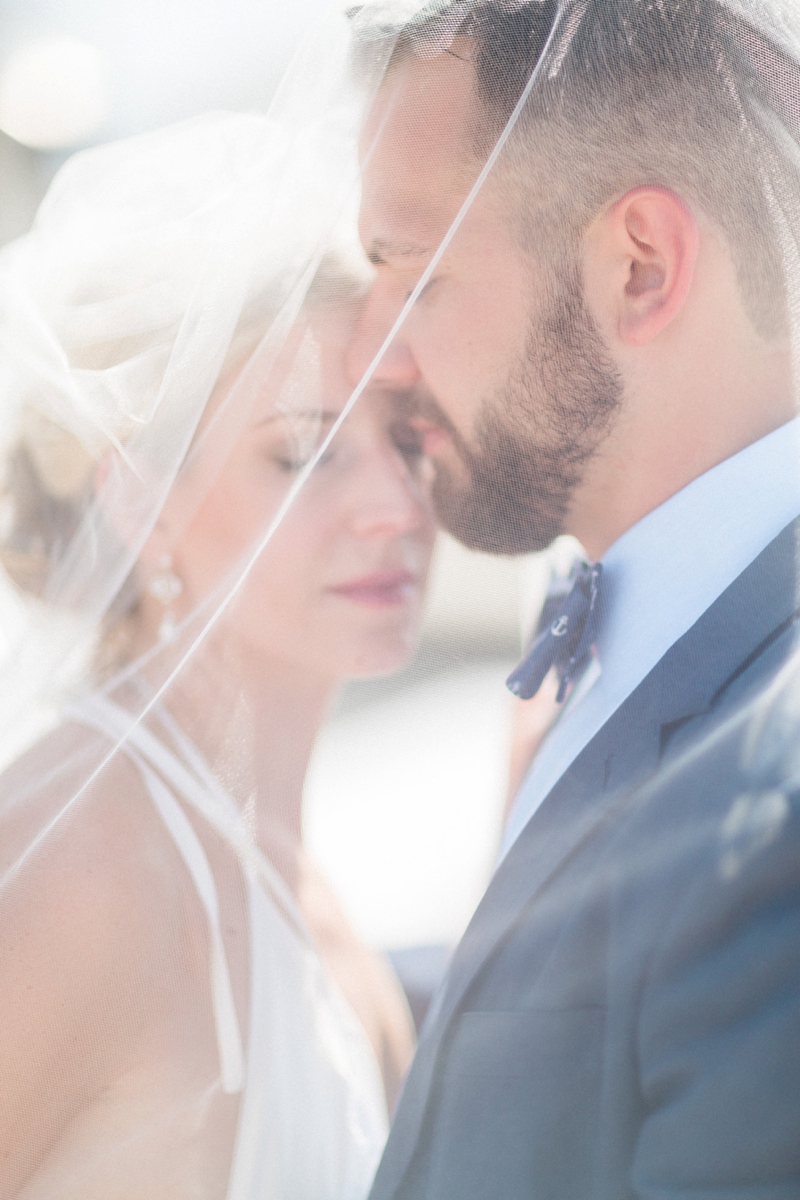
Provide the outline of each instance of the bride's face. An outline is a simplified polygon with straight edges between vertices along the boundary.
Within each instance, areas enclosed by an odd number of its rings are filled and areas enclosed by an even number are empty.
[[[402,665],[416,644],[435,530],[429,495],[430,466],[421,454],[418,435],[407,425],[396,396],[383,390],[362,395],[259,557],[223,619],[221,631],[251,654],[335,679],[388,672]],[[261,540],[295,477],[342,410],[350,391],[343,367],[353,322],[342,314],[323,310],[311,322],[303,349],[307,362],[293,377],[266,385],[216,477],[171,550],[174,569],[185,585],[176,609],[179,617],[206,597]],[[192,488],[192,469],[179,487]]]

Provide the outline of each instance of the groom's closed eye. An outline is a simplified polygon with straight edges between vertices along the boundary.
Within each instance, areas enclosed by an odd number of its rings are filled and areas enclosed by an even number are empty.
[[[405,242],[397,242],[377,237],[372,243],[367,255],[370,262],[375,266],[389,265],[398,260],[416,259],[423,262],[429,260],[434,250],[419,243]]]

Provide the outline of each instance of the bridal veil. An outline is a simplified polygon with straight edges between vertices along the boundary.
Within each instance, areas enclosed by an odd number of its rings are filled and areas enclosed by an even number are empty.
[[[194,882],[207,932],[199,953],[217,1051],[212,1080],[194,1063],[175,992],[138,968],[136,957],[159,933],[160,916],[143,887],[137,937],[118,988],[120,1005],[140,987],[152,1008],[175,1006],[174,1060],[181,1065],[180,1115],[152,1112],[152,1123],[169,1127],[170,1147],[142,1121],[137,1152],[161,1164],[149,1194],[183,1194],[168,1165],[193,1143],[208,1095],[244,1095],[248,1071],[259,1086],[229,1118],[237,1127],[232,1175],[215,1181],[209,1195],[262,1198],[365,1196],[386,1129],[372,1062],[354,1016],[322,969],[291,893],[248,825],[249,781],[236,774],[264,733],[253,725],[225,644],[255,577],[280,579],[279,557],[305,529],[298,516],[355,414],[373,392],[390,393],[402,425],[415,402],[415,379],[382,375],[400,334],[414,323],[423,345],[427,306],[446,303],[448,259],[469,244],[478,316],[503,340],[516,318],[497,303],[490,245],[475,244],[475,215],[490,208],[511,212],[530,188],[537,193],[536,218],[519,225],[519,263],[531,247],[560,246],[565,225],[613,201],[612,184],[626,168],[657,186],[682,187],[724,232],[747,310],[762,336],[790,338],[795,376],[800,368],[800,28],[792,5],[776,0],[377,0],[332,13],[296,57],[266,115],[213,114],[74,156],[60,171],[29,233],[0,253],[0,563],[3,569],[0,747],[8,772],[1,810],[0,925],[25,933],[39,922],[76,932],[70,957],[90,954],[80,940],[84,912],[52,915],[71,862],[80,860],[86,905],[94,894],[81,843],[101,792],[112,805],[116,763],[137,762],[153,805]],[[173,528],[191,529],[267,389],[270,420],[280,421],[286,480],[275,501],[250,514],[236,553],[211,564],[190,598],[168,552],[154,552],[167,504]],[[476,548],[502,554],[537,552],[558,532],[556,519],[537,523],[523,498],[533,490],[558,514],[558,484],[547,462],[483,476],[466,447],[461,460],[493,498],[491,522],[472,513],[456,476],[433,480],[433,495],[445,526]],[[414,98],[427,84],[403,65],[437,63],[456,72],[474,45],[481,49],[471,64],[489,120],[458,122],[469,99],[454,74],[453,110],[443,109],[437,137],[448,147],[458,203],[417,219],[415,173],[444,167],[415,158]],[[244,1030],[235,1010],[216,894],[187,811],[209,826],[239,864],[250,895],[251,946],[243,972],[271,980],[263,1027]],[[322,395],[327,311],[341,308],[366,332],[359,355],[342,348],[349,395],[331,414]],[[198,665],[222,765],[211,771],[179,719],[182,688]],[[44,1044],[29,1069],[41,1099],[72,1067]],[[39,1007],[47,1005],[47,968],[6,947],[0,972],[31,971]],[[613,380],[590,378],[598,403],[585,417],[587,436],[613,416]],[[82,1099],[73,1097],[47,1133],[50,1148],[83,1119]],[[403,260],[402,287],[370,290],[384,255]],[[553,251],[547,284],[575,279],[576,262]],[[159,616],[150,641],[136,635],[137,615],[147,606]],[[536,180],[521,146],[533,127],[540,151]],[[464,379],[481,372],[450,329]],[[394,184],[379,195],[371,190],[374,167]],[[48,948],[55,972],[67,969],[55,943]],[[403,453],[419,455],[411,420]],[[447,421],[422,398],[424,419]],[[388,138],[404,152],[383,163]],[[125,853],[121,835],[108,855]]]

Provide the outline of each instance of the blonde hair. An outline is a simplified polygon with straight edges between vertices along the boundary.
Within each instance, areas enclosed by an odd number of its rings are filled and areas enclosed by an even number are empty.
[[[103,451],[91,453],[77,436],[37,410],[34,396],[21,409],[18,433],[6,455],[0,489],[0,566],[21,593],[48,602],[47,591],[52,572],[96,500],[96,470]],[[100,633],[97,667],[104,670],[124,662],[131,639],[131,626],[142,598],[134,566],[105,615]],[[305,298],[305,310],[357,302],[364,297],[368,283],[366,274],[333,253],[323,258]],[[259,294],[243,311],[218,376],[220,381],[240,372],[256,349],[276,312],[276,293]],[[109,367],[129,353],[128,338],[86,349],[96,370]],[[102,512],[95,511],[94,520],[102,520]]]

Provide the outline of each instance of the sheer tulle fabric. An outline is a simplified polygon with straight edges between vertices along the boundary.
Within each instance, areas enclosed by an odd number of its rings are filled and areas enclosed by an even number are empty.
[[[266,735],[250,665],[269,661],[294,698],[341,633],[309,620],[292,651],[270,605],[288,578],[287,555],[304,550],[306,504],[325,506],[330,471],[347,491],[369,431],[376,428],[399,462],[390,467],[420,510],[369,565],[373,607],[423,586],[431,541],[425,525],[431,474],[404,423],[411,400],[381,383],[381,368],[399,331],[424,331],[434,304],[446,304],[448,261],[469,243],[479,266],[472,282],[486,320],[492,312],[492,246],[480,246],[481,213],[511,208],[528,182],[516,135],[526,122],[540,127],[547,204],[519,244],[557,245],[560,157],[577,146],[587,207],[604,203],[606,140],[589,162],[592,131],[575,141],[574,113],[608,83],[614,29],[628,31],[621,87],[640,96],[652,122],[672,114],[674,94],[697,88],[695,109],[707,111],[705,139],[686,177],[701,206],[714,200],[734,242],[750,219],[761,230],[758,255],[735,262],[756,323],[768,336],[786,320],[796,363],[800,348],[800,53],[795,15],[777,1],[692,0],[679,6],[638,0],[420,3],[387,2],[334,12],[294,62],[267,116],[218,114],[77,156],[61,170],[31,232],[0,255],[0,374],[5,492],[2,529],[4,656],[0,732],[6,769],[1,799],[0,923],[6,930],[0,967],[9,1013],[2,1036],[13,1168],[0,1196],[225,1196],[258,1200],[365,1196],[386,1133],[386,1110],[374,1048],[324,960],[279,856],[252,816],[264,775],[253,775]],[[381,292],[382,220],[398,234],[413,188],[413,81],[398,68],[407,61],[458,63],[486,21],[498,34],[475,68],[493,119],[464,129],[442,110],[440,135],[455,148],[453,203],[432,214],[425,245],[418,227],[389,250],[409,259],[403,287]],[[279,421],[282,452],[268,451],[282,482],[243,511],[241,536],[227,553],[196,552],[197,572],[188,585],[157,539],[205,536],[214,492],[251,426]],[[499,520],[472,540],[482,549],[513,553],[538,550],[560,531],[545,524],[526,543],[512,478],[504,475]],[[395,629],[369,627],[369,653],[353,650],[353,675],[395,669],[414,645],[421,594]],[[388,171],[397,207],[371,193],[371,174],[400,123],[412,149]],[[758,200],[723,197],[731,161],[738,161]],[[652,62],[647,37],[661,19],[669,24],[670,61]],[[502,38],[528,39],[527,69],[510,74]],[[666,167],[643,146],[637,166],[656,185],[672,186]],[[332,344],[346,389],[332,406],[325,383]],[[350,354],[350,337],[376,314],[375,337]],[[689,107],[663,138],[671,153],[692,118]],[[441,494],[438,509],[458,535],[460,507]],[[358,239],[372,211],[371,266]],[[551,267],[565,279],[575,267],[553,251]],[[351,557],[342,578],[367,571]],[[385,488],[386,454],[372,475]],[[379,414],[356,434],[360,412]]]

